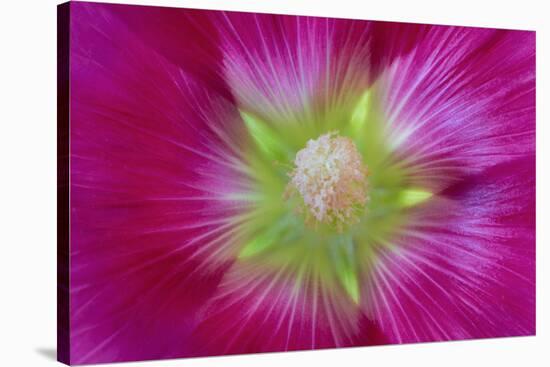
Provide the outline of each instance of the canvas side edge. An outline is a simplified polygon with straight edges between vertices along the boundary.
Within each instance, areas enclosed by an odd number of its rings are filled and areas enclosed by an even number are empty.
[[[57,6],[57,361],[70,365],[70,197],[69,193],[70,189],[70,161],[69,127],[70,111],[70,8],[70,3],[65,3]]]

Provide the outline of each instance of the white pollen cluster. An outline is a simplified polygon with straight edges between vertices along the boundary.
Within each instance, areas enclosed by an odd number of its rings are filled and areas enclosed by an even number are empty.
[[[289,175],[291,179],[287,186],[286,197],[290,196],[297,191],[303,200],[307,221],[313,220],[318,222],[335,225],[338,231],[342,231],[343,226],[355,223],[358,219],[358,213],[368,200],[367,191],[367,168],[362,162],[362,158],[353,141],[349,138],[340,136],[334,131],[321,136],[317,139],[308,141],[306,147],[298,152],[294,160],[295,167]]]

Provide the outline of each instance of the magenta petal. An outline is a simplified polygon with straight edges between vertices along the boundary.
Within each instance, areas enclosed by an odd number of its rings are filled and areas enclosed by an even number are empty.
[[[278,123],[290,123],[300,119],[312,112],[310,108],[316,104],[321,110],[343,101],[357,91],[364,91],[369,79],[368,55],[370,51],[368,47],[370,22],[309,17],[238,13],[223,13],[219,19],[226,78],[242,108],[264,118],[268,121],[276,119]]]
[[[195,327],[197,310],[213,293],[231,260],[212,256],[233,244],[233,239],[221,238],[232,231],[228,218],[241,209],[229,200],[219,200],[224,194],[242,190],[246,184],[234,167],[239,164],[232,142],[240,132],[230,124],[239,119],[238,111],[226,100],[199,87],[193,78],[133,35],[122,22],[105,8],[74,2],[71,6],[72,17],[71,70],[71,271],[71,343],[73,363],[92,363],[186,356],[190,353],[188,349],[190,333]],[[226,124],[229,130],[224,136],[217,132]]]
[[[396,247],[392,250],[384,249],[377,252],[373,270],[365,291],[369,296],[367,311],[379,325],[392,343],[529,335],[535,334],[535,192],[534,159],[522,159],[495,166],[443,192],[443,198],[414,213],[414,221],[401,238],[395,240]]]
[[[339,290],[320,287],[312,273],[305,284],[297,285],[296,274],[282,268],[278,274],[252,264],[236,263],[226,275],[218,290],[203,312],[203,319],[192,337],[198,355],[213,355],[311,349],[348,346],[364,344],[374,336],[376,329],[372,328],[367,332],[359,329],[360,310]]]
[[[145,9],[139,6],[130,6],[114,4],[102,5],[115,17],[126,24],[135,37],[143,42],[149,47],[160,54],[173,64],[182,68],[200,82],[202,86],[230,98],[230,94],[222,77],[222,63],[223,57],[219,44],[217,24],[212,21],[212,11],[159,7],[149,7]],[[99,3],[96,7],[102,7]]]
[[[451,183],[458,178],[480,171],[487,167],[535,153],[535,39],[534,32],[434,26],[410,30],[414,36],[404,37],[404,42],[396,42],[395,49],[402,51],[378,55],[380,64],[385,64],[385,70],[379,76],[379,84],[383,90],[381,100],[390,141],[402,158],[401,164],[409,165],[415,172],[415,178],[421,184],[439,189]]]
[[[370,46],[371,50],[370,59],[370,65],[373,76],[376,77],[386,68],[401,57],[405,56],[414,50],[418,45],[429,33],[432,26],[424,24],[403,23],[391,22],[372,22],[371,29],[371,39]]]

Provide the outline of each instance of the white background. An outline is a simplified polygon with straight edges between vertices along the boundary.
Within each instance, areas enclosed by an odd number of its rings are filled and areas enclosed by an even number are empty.
[[[0,287],[0,366],[40,366],[55,365],[56,323],[56,7],[56,0],[13,0],[0,3]],[[338,365],[359,366],[548,366],[550,352],[548,296],[549,252],[545,248],[549,241],[549,176],[547,170],[549,159],[548,92],[548,45],[549,23],[543,14],[545,1],[507,1],[457,0],[452,2],[419,0],[402,1],[386,0],[338,0],[324,3],[319,0],[218,0],[214,1],[126,0],[136,4],[144,4],[356,18],[527,29],[537,30],[537,309],[537,336],[533,337],[397,346],[357,348],[338,350],[208,358],[125,364],[131,366],[330,366]]]

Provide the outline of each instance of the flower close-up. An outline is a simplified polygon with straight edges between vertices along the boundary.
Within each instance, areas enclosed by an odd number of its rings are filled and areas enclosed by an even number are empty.
[[[71,3],[70,48],[70,188],[71,192],[70,351],[72,363],[88,363],[487,338],[535,334],[535,32],[296,16],[83,3]]]

